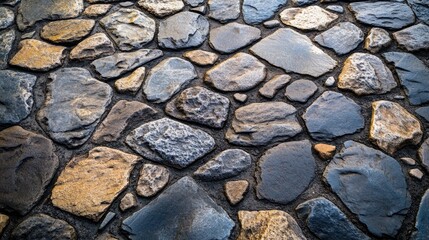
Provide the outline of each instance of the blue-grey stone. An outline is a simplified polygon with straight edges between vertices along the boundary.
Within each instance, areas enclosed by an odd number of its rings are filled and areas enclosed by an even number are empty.
[[[281,7],[287,3],[287,0],[244,0],[243,2],[242,9],[244,21],[249,24],[259,24],[270,18],[274,16],[274,15],[279,9]]]
[[[420,203],[419,209],[417,214],[415,227],[417,230],[412,234],[411,239],[412,240],[427,240],[429,236],[429,189],[428,189],[423,196]]]
[[[11,52],[16,35],[14,29],[10,29],[0,33],[0,69],[4,69],[7,68],[9,56],[10,52]]]
[[[407,0],[408,3],[411,7],[415,14],[419,19],[427,24],[429,24],[429,0]]]
[[[428,122],[429,122],[429,107],[420,107],[422,108],[418,108],[416,111],[416,113]]]

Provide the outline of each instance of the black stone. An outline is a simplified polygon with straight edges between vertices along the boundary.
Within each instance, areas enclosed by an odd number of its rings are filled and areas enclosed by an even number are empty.
[[[44,214],[39,214],[31,216],[22,222],[12,231],[11,238],[13,240],[47,240],[54,239],[69,240],[73,240],[77,239],[77,235],[74,228],[70,224],[65,221],[58,219],[56,219]]]

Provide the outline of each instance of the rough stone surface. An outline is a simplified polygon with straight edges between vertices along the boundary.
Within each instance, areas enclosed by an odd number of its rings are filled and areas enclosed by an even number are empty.
[[[5,7],[0,7],[0,17],[1,15],[0,22],[0,30],[5,29],[12,25],[14,22],[15,16],[14,12],[10,9]]]
[[[369,32],[366,38],[364,48],[370,51],[371,53],[375,53],[379,52],[382,48],[386,47],[390,44],[392,40],[389,35],[389,33],[385,30],[381,28],[372,28]]]
[[[419,209],[417,214],[415,227],[417,230],[412,234],[411,239],[416,240],[423,240],[429,236],[429,189],[427,189],[420,202]]]
[[[114,212],[108,212],[99,226],[99,228],[97,229],[101,230],[103,229],[113,220],[116,215]]]
[[[409,170],[409,175],[419,180],[421,180],[423,178],[424,174],[422,171],[416,168]]]
[[[16,240],[46,239],[53,239],[76,240],[77,238],[77,234],[74,228],[70,224],[63,220],[54,218],[44,214],[37,214],[29,217],[22,222],[13,230],[11,235],[11,239]]]
[[[410,5],[414,12],[417,17],[418,18],[422,21],[427,24],[429,24],[429,1],[427,0],[407,0],[408,4]]]
[[[193,7],[196,7],[201,4],[204,3],[205,0],[184,0],[187,4]]]
[[[235,205],[242,201],[244,197],[248,190],[249,184],[246,180],[239,180],[235,181],[230,181],[226,183],[225,182],[224,188],[225,194],[227,198],[231,205]]]
[[[348,22],[342,22],[316,36],[314,40],[322,46],[329,48],[335,51],[339,55],[346,54],[355,49],[363,40],[364,35],[361,29],[352,23]]]
[[[111,9],[112,5],[110,4],[94,4],[89,6],[84,10],[83,15],[89,17],[95,18],[101,16],[105,14]]]
[[[273,17],[278,10],[287,3],[287,0],[244,0],[242,8],[243,18],[246,23],[251,24],[259,24]]]
[[[326,160],[331,159],[334,155],[336,151],[336,146],[327,144],[319,143],[314,146],[314,149],[321,159]]]
[[[261,32],[258,28],[234,22],[212,29],[210,32],[209,42],[211,47],[216,50],[222,53],[231,53],[236,51],[239,49],[249,45],[261,38]]]
[[[280,13],[280,18],[282,22],[286,25],[294,27],[303,30],[322,30],[326,29],[329,25],[331,23],[337,19],[338,15],[325,10],[318,6],[311,6],[303,8],[288,8]]]
[[[429,26],[421,23],[416,25],[415,25],[394,33],[393,34],[394,39],[404,48],[409,51],[417,51],[428,50],[429,48]]]
[[[82,41],[75,47],[74,47],[70,53],[70,59],[77,60],[94,60],[94,59],[111,55],[116,51],[113,44],[107,36],[103,33],[97,33]]]
[[[300,79],[293,82],[286,88],[285,96],[291,101],[294,101],[304,103],[316,93],[318,89],[317,85],[312,81],[304,79]]]
[[[136,196],[132,193],[128,193],[121,199],[119,207],[121,211],[127,211],[129,209],[136,207],[138,205]]]
[[[217,20],[221,22],[227,22],[238,18],[240,14],[240,0],[208,0],[209,11],[209,15],[208,16],[213,19]]]
[[[150,164],[144,164],[140,171],[140,176],[138,181],[136,190],[138,195],[145,197],[151,197],[155,195],[164,188],[167,184],[169,180],[169,171],[164,167],[156,165]]]
[[[416,109],[416,111],[415,112],[422,118],[427,122],[429,122],[429,107],[423,107]]]
[[[189,51],[184,53],[183,56],[193,63],[201,66],[205,66],[212,65],[217,61],[219,57],[218,55],[214,53],[201,50],[192,50],[194,51]]]
[[[419,157],[421,162],[423,166],[426,170],[428,173],[429,171],[429,138],[425,140],[421,146],[418,152]]]
[[[0,237],[2,233],[4,229],[5,229],[9,222],[9,217],[7,215],[1,214],[0,215]]]
[[[259,93],[263,96],[267,98],[273,98],[280,89],[284,87],[289,83],[291,78],[289,75],[284,74],[282,75],[278,75],[274,77],[264,84],[262,88],[259,89]]]
[[[82,39],[90,34],[95,24],[95,20],[83,19],[73,19],[69,20],[63,20],[51,22],[47,24],[41,29],[40,36],[44,39],[51,42],[56,43],[69,43],[76,42]]]
[[[5,69],[7,66],[10,52],[11,52],[15,38],[16,37],[15,30],[11,29],[0,33],[0,69]]]
[[[161,17],[167,16],[175,13],[183,9],[184,8],[184,4],[182,0],[139,0],[138,3],[139,6],[144,9],[156,16]]]
[[[143,83],[146,72],[146,68],[144,67],[140,67],[127,76],[117,80],[114,85],[116,90],[121,93],[130,93],[135,95],[138,92],[141,87]]]
[[[236,101],[243,103],[247,101],[248,97],[246,94],[237,93],[236,92],[233,96]]]

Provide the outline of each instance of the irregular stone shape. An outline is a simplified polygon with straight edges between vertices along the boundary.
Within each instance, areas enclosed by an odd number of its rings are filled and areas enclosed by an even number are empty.
[[[22,31],[32,26],[37,22],[43,20],[53,20],[73,18],[78,17],[82,12],[84,7],[83,0],[54,0],[56,1],[48,0],[21,0],[21,4],[19,6],[17,16],[17,23],[20,30]]]
[[[364,128],[364,119],[361,113],[361,107],[352,100],[339,93],[331,91],[326,91],[308,107],[302,117],[312,138],[321,141],[330,141],[338,137],[358,132]],[[347,109],[347,111],[338,111],[338,109]]]
[[[174,14],[174,13],[178,12],[184,8],[184,4],[182,0],[138,0],[138,5],[152,14],[158,17],[163,17]]]
[[[282,75],[278,75],[274,77],[263,85],[263,87],[259,89],[259,93],[263,96],[267,98],[273,98],[278,91],[282,88],[286,86],[290,81],[291,77],[288,75],[284,74]]]
[[[136,196],[132,193],[127,193],[121,200],[119,207],[120,207],[121,211],[125,211],[129,209],[137,206],[138,205]]]
[[[216,93],[201,87],[192,87],[181,92],[180,95],[168,103],[165,108],[165,112],[169,115],[179,119],[194,122],[216,128],[222,128],[226,120],[227,120],[230,102],[228,98]]]
[[[326,7],[326,9],[334,12],[340,13],[344,13],[344,8],[340,5],[330,5]]]
[[[317,0],[292,0],[293,5],[296,6],[300,6],[309,5],[313,3],[317,2]]]
[[[423,166],[426,170],[428,173],[429,171],[429,138],[425,140],[425,141],[421,146],[418,152],[419,157]]]
[[[58,178],[52,191],[51,199],[54,206],[78,216],[81,216],[98,222],[115,199],[127,186],[130,173],[140,157],[117,150],[105,147],[97,147],[90,150],[87,154],[73,158],[67,165]]]
[[[372,103],[372,108],[373,110],[369,136],[370,140],[374,142],[383,150],[390,154],[394,154],[398,149],[406,145],[416,145],[421,142],[423,133],[421,129],[421,125],[417,118],[411,114],[400,105],[396,103],[388,101],[377,101]]]
[[[220,180],[233,177],[238,175],[242,172],[246,170],[250,167],[252,163],[252,159],[250,155],[246,152],[240,149],[229,149],[222,152],[209,161],[199,168],[194,172],[194,176],[200,179],[207,181],[213,181]]]
[[[10,61],[10,64],[16,66],[35,71],[47,71],[62,65],[63,60],[65,56],[64,52],[66,48],[64,47],[52,45],[38,40],[32,39],[25,39],[20,42],[18,47],[18,51]]]
[[[319,239],[324,240],[336,239],[339,240],[370,240],[371,238],[366,235],[356,227],[353,224],[346,216],[335,204],[323,197],[313,199],[309,200],[297,206],[296,210],[299,217],[306,221],[307,226]]]
[[[348,53],[356,48],[363,40],[364,35],[361,29],[352,23],[348,22],[342,22],[316,36],[314,40],[322,46],[329,48],[335,51],[338,55],[342,55]]]
[[[99,228],[97,229],[101,230],[105,228],[113,219],[116,215],[116,214],[112,212],[108,212],[103,220],[99,226]]]
[[[100,144],[118,141],[122,134],[129,125],[133,122],[141,122],[145,120],[152,119],[155,115],[158,112],[146,104],[136,101],[131,101],[121,100],[113,106],[111,110],[107,116],[100,125],[95,132],[93,136],[93,142]]]
[[[0,7],[0,17],[1,15],[0,24],[0,30],[5,29],[12,25],[14,23],[15,15],[13,11],[8,8],[4,7]]]
[[[241,226],[241,230],[237,240],[248,240],[271,239],[279,239],[302,240],[306,240],[306,238],[303,234],[301,229],[296,221],[287,213],[283,211],[277,210],[268,210],[264,211],[239,211],[238,216]]]
[[[420,60],[415,56],[411,54],[402,52],[389,52],[383,54],[383,57],[389,62],[394,64],[397,75],[398,74],[401,84],[404,88],[409,101],[413,105],[420,105],[429,102],[429,68]]]
[[[332,145],[319,143],[314,146],[314,149],[321,159],[326,160],[331,159],[334,155],[336,150],[336,146]]]
[[[209,10],[209,14],[208,16],[213,19],[217,20],[223,23],[226,22],[237,19],[239,17],[240,13],[240,0],[209,0],[208,2]]]
[[[105,14],[111,9],[112,5],[110,4],[95,4],[88,6],[83,13],[83,15],[89,17],[93,17],[93,18],[101,16]]]
[[[112,94],[112,90],[108,84],[99,81],[93,78],[88,70],[81,68],[64,68],[54,72],[49,75],[50,80],[47,85],[47,90],[45,102],[37,114],[37,119],[41,126],[50,136],[55,141],[70,147],[76,147],[85,143],[90,137],[111,100]]]
[[[132,215],[124,220],[122,224],[122,229],[129,234],[129,239],[140,239],[144,238],[157,240],[168,239],[173,239],[179,236],[184,239],[195,240],[228,239],[235,224],[225,211],[213,201],[205,191],[190,177],[183,177],[167,189],[154,200]]]
[[[259,24],[273,17],[278,10],[287,3],[287,0],[244,0],[243,3],[242,9],[244,21],[249,24]]]
[[[33,98],[33,88],[36,82],[37,77],[33,75],[28,74],[9,70],[0,70],[0,124],[14,124],[18,123],[27,117],[30,113],[34,103]]]
[[[263,25],[267,28],[274,28],[279,27],[281,23],[279,22],[281,21],[275,20],[270,20],[263,23]]]
[[[7,66],[9,55],[12,49],[15,38],[16,37],[15,30],[11,29],[0,33],[0,69],[5,69]]]
[[[331,23],[337,19],[338,15],[325,10],[323,8],[313,5],[315,6],[311,6],[303,8],[288,8],[280,13],[280,18],[282,22],[286,25],[294,27],[303,30],[322,30],[326,29],[329,25]]]
[[[247,101],[248,97],[246,94],[237,93],[236,92],[233,96],[236,101],[241,102],[243,103]]]
[[[158,41],[158,45],[161,47],[171,49],[180,49],[194,47],[201,45],[207,38],[209,31],[209,23],[206,18],[202,15],[196,13],[185,11],[186,12],[181,12],[161,21],[159,24]]]
[[[421,180],[423,178],[424,174],[422,171],[416,168],[414,169],[409,170],[409,174],[410,176],[415,178],[419,180]]]
[[[428,189],[423,196],[420,203],[418,212],[417,214],[415,227],[417,230],[412,234],[410,239],[415,240],[425,240],[429,234],[429,189]]]
[[[429,107],[423,107],[416,109],[416,111],[415,112],[427,122],[429,122]]]
[[[0,235],[1,235],[4,229],[5,229],[9,222],[9,217],[7,216],[8,215],[0,214]]]
[[[429,48],[429,26],[421,23],[416,25],[415,25],[394,33],[393,32],[393,36],[398,43],[400,45],[409,51],[417,51],[428,50]]]
[[[70,53],[70,59],[77,60],[93,60],[100,57],[104,57],[110,55],[112,55],[115,51],[113,44],[107,36],[103,33],[97,33],[82,41],[75,47],[73,49]]]
[[[101,75],[102,78],[109,79],[118,77],[125,73],[133,70],[137,68],[146,63],[163,56],[163,51],[156,49],[142,49],[134,52],[124,53],[117,53],[111,56],[106,57],[98,59],[92,62],[91,65],[97,73]]]
[[[312,144],[307,140],[290,142],[280,144],[266,151],[258,161],[258,169],[256,175],[257,182],[256,191],[258,198],[262,199],[266,199],[275,203],[286,204],[290,203],[306,190],[313,179],[315,175],[315,160],[312,154]]]
[[[149,101],[153,101],[157,103],[165,102],[187,85],[193,80],[197,78],[197,73],[193,65],[189,62],[180,58],[174,57],[164,59],[164,60],[150,70],[150,71],[143,86],[143,91]]]
[[[237,54],[210,69],[206,73],[204,77],[204,82],[210,85],[219,90],[224,91],[245,91],[249,90],[253,88],[265,79],[267,71],[266,67],[255,57],[246,53],[237,53]]]
[[[73,19],[69,20],[63,20],[51,22],[47,24],[41,29],[40,36],[44,39],[50,41],[54,43],[70,43],[74,42],[79,41],[90,34],[95,24],[95,20],[85,19]]]
[[[144,164],[140,171],[140,176],[138,181],[136,190],[138,195],[145,197],[149,197],[153,196],[163,189],[167,184],[169,180],[169,171],[164,167],[151,164]]]
[[[184,124],[163,117],[162,119],[150,122],[142,125],[130,133],[126,139],[126,143],[134,150],[146,158],[150,160],[175,167],[180,169],[188,166],[214,149],[215,145],[214,139],[208,134],[201,130],[192,128]]]
[[[302,132],[302,128],[299,123],[296,117],[296,110],[293,106],[283,102],[267,102],[265,103],[254,103],[237,109],[234,114],[234,118],[232,122],[231,128],[227,131],[225,136],[228,141],[233,144],[245,146],[261,146],[289,139]]]
[[[324,85],[328,87],[332,87],[334,86],[336,81],[334,77],[332,76],[329,77],[325,80]]]
[[[427,0],[407,0],[408,3],[411,7],[417,17],[418,18],[422,21],[427,24],[429,24],[429,1]]]
[[[414,159],[407,157],[403,157],[399,159],[406,164],[411,166],[415,166],[416,165],[416,161]]]
[[[216,50],[222,53],[231,53],[251,44],[257,40],[261,38],[261,32],[258,28],[234,22],[212,29],[210,32],[209,42],[211,47]]]
[[[14,126],[6,129],[0,132],[0,168],[2,172],[0,180],[0,208],[3,209],[16,211],[22,215],[27,214],[40,198],[41,198],[54,175],[58,166],[58,159],[54,152],[54,147],[51,141],[43,136],[25,130],[18,126]]]
[[[285,95],[290,101],[294,101],[304,103],[316,93],[318,89],[317,85],[313,82],[309,80],[304,79],[300,79],[295,81],[289,85],[286,89]]]
[[[212,65],[217,61],[219,57],[218,55],[214,53],[201,50],[192,50],[194,51],[189,51],[183,54],[183,57],[187,58],[189,60],[193,63],[201,66],[205,66]]]
[[[239,203],[239,202],[243,200],[244,196],[247,192],[249,185],[249,183],[245,180],[239,180],[237,181],[230,181],[225,184],[224,187],[225,194],[228,200],[231,204],[231,205],[235,205]]]
[[[412,24],[415,20],[414,14],[410,7],[406,4],[397,2],[383,1],[379,1],[375,2],[354,2],[349,4],[349,8],[352,12],[357,20],[362,23],[377,27],[392,29],[400,29],[404,27]]]
[[[133,72],[129,75],[127,76],[117,80],[114,85],[116,90],[121,93],[130,93],[135,95],[139,90],[141,87],[143,83],[146,71],[146,67],[140,67]]]
[[[387,93],[397,86],[397,84],[390,70],[384,64],[381,59],[374,55],[363,53],[355,53],[348,57],[344,64],[343,68],[340,74],[337,86],[341,89],[353,91],[356,95],[382,94]]]
[[[368,50],[372,53],[376,53],[380,51],[383,48],[389,46],[392,40],[389,35],[389,33],[385,30],[381,28],[372,28],[369,32],[365,41],[365,43],[364,48]]]
[[[77,238],[77,234],[74,228],[70,224],[63,220],[54,218],[44,214],[37,214],[31,216],[23,221],[12,231],[11,235],[11,239],[16,240],[21,240],[44,239],[53,239],[76,240]]]
[[[201,4],[204,3],[204,0],[184,0],[187,4],[193,7],[196,7]]]
[[[119,9],[119,10],[101,19],[100,23],[120,49],[123,51],[127,51],[139,49],[149,42],[153,40],[156,28],[156,22],[143,13],[137,10],[133,9]]]
[[[193,12],[199,13],[203,15],[205,15],[207,11],[207,9],[206,5],[203,5],[201,6],[188,9]]]
[[[411,200],[410,195],[407,190],[407,186],[401,166],[396,160],[380,151],[370,148],[362,144],[351,141],[346,141],[341,152],[336,155],[326,168],[323,175],[325,179],[334,191],[348,208],[352,212],[357,215],[360,221],[366,225],[371,233],[380,237],[383,235],[394,237],[401,226],[407,212],[411,204]]]
[[[337,66],[337,62],[328,55],[314,45],[310,39],[306,36],[287,28],[282,28],[263,39],[250,48],[250,51],[273,65],[281,68],[288,72],[292,72],[309,75],[316,77],[318,77],[330,71]]]

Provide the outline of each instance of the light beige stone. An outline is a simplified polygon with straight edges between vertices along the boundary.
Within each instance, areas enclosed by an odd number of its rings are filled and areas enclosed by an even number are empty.
[[[142,8],[159,17],[162,17],[170,15],[175,13],[178,12],[184,8],[184,4],[182,0],[139,0],[138,5]]]
[[[110,39],[103,33],[97,33],[80,42],[76,47],[74,47],[70,53],[70,59],[77,60],[94,60],[94,59],[106,56],[111,55],[115,52],[114,46]]]
[[[9,217],[6,215],[0,213],[0,237],[2,233],[6,226],[8,225],[9,221]]]
[[[416,168],[414,169],[409,170],[409,174],[413,177],[419,180],[421,180],[423,178],[424,174],[422,171]]]
[[[134,72],[127,76],[119,79],[116,81],[114,85],[116,90],[121,93],[129,93],[136,94],[141,87],[143,83],[146,71],[146,67],[141,67],[137,69]]]
[[[303,8],[288,8],[280,13],[280,17],[282,22],[286,25],[301,29],[302,30],[325,30],[329,25],[331,23],[337,19],[338,15],[325,10],[318,6],[310,6]]]
[[[137,200],[134,194],[130,193],[128,193],[121,199],[120,206],[121,211],[125,211],[136,206],[137,206]]]
[[[84,16],[91,17],[98,17],[105,14],[111,9],[112,5],[110,4],[95,4],[87,7],[83,13]]]
[[[219,57],[218,55],[214,53],[201,50],[192,50],[194,51],[189,51],[183,54],[183,56],[192,62],[198,65],[205,66],[212,65],[217,61]]]
[[[233,205],[235,205],[242,201],[248,189],[249,185],[249,183],[245,180],[238,180],[236,181],[231,181],[227,182],[224,186],[225,194],[229,202]]]
[[[144,197],[150,197],[156,194],[166,186],[169,180],[169,171],[164,167],[156,165],[150,164],[144,164],[140,172],[140,176],[137,185],[137,194]]]
[[[44,39],[50,41],[54,43],[69,43],[78,41],[89,35],[94,27],[96,21],[89,19],[71,19],[69,20],[63,20],[51,22],[45,25],[42,29],[40,35]]]

